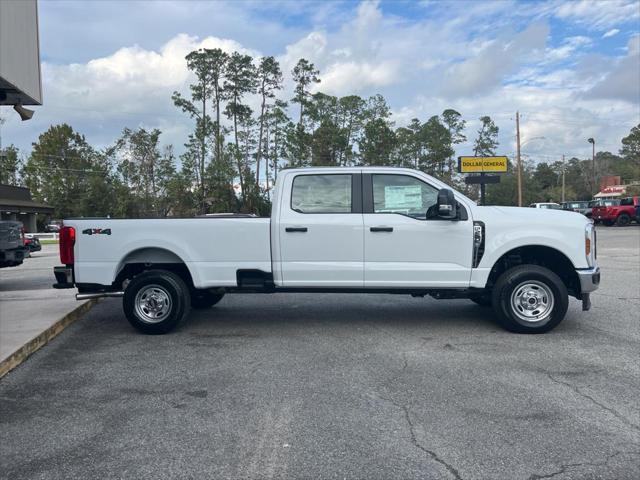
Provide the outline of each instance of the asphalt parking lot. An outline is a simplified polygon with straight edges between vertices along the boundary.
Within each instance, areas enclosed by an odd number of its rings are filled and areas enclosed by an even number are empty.
[[[506,333],[493,324],[490,311],[465,300],[441,301],[389,295],[229,295],[211,311],[195,312],[179,331],[162,337],[137,335],[122,316],[119,299],[105,300],[0,382],[0,478],[135,478],[538,479],[638,479],[640,473],[640,226],[624,228],[599,228],[599,260],[603,274],[602,287],[592,298],[593,310],[581,313],[579,301],[573,300],[566,320],[547,335],[525,336]]]

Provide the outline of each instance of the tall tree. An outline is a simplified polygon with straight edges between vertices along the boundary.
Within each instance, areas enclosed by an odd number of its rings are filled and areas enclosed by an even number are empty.
[[[463,133],[466,125],[466,121],[462,117],[460,113],[452,109],[445,109],[441,116],[442,122],[448,130],[451,141],[451,145],[450,146],[452,151],[448,162],[448,171],[450,176],[453,176],[454,170],[454,164],[455,146],[466,141],[466,137]]]
[[[310,94],[310,88],[313,84],[321,82],[319,78],[318,79],[319,70],[316,69],[314,64],[303,58],[301,58],[294,67],[292,71],[292,74],[295,85],[293,103],[298,103],[300,106],[300,112],[298,125],[302,130],[303,126],[304,111]]]
[[[390,160],[395,146],[396,138],[393,131],[385,120],[379,118],[366,123],[363,136],[359,143],[359,147],[364,165],[384,166],[388,164]]]
[[[39,136],[24,167],[23,173],[26,186],[30,188],[36,199],[48,203],[54,207],[54,215],[58,218],[85,216],[105,216],[114,214],[114,178],[108,159],[90,146],[83,135],[76,132],[68,124],[54,125]]]
[[[290,121],[287,112],[288,103],[277,99],[274,104],[270,109],[267,118],[269,135],[267,143],[267,148],[269,159],[267,166],[270,163],[273,173],[273,182],[277,177],[279,167],[279,163],[285,149],[284,133],[285,127]],[[268,168],[266,173],[267,181],[267,190],[269,190],[269,172]]]
[[[620,153],[625,159],[629,160],[636,165],[640,167],[640,124],[639,124],[631,129],[629,135],[622,139],[622,148],[620,149]]]
[[[233,52],[231,55],[227,64],[227,72],[224,84],[225,97],[228,102],[225,111],[226,116],[233,121],[233,129],[235,149],[235,154],[241,190],[244,192],[245,188],[244,177],[243,155],[239,143],[239,127],[238,120],[246,116],[248,107],[242,103],[245,95],[255,92],[256,84],[256,70],[253,64],[253,60],[251,56]]]
[[[377,94],[370,97],[367,101],[365,114],[367,121],[374,121],[380,119],[387,121],[391,117],[391,112],[385,98],[381,94]]]
[[[294,129],[288,129],[287,135],[290,153],[295,158],[289,161],[294,165],[308,165],[310,158],[310,151],[311,135],[305,131],[305,127],[304,122],[306,110],[309,104],[310,90],[313,85],[321,81],[318,77],[319,71],[315,68],[314,64],[301,57],[291,72],[295,83],[293,102],[299,104],[300,107],[298,123]]]
[[[19,180],[20,162],[18,149],[15,146],[11,145],[10,146],[0,150],[0,184],[19,185]]]
[[[186,55],[187,67],[196,75],[196,82],[190,85],[191,99],[184,98],[179,92],[175,91],[172,96],[173,103],[184,112],[190,115],[196,122],[195,131],[187,146],[192,152],[197,142],[199,151],[197,161],[193,164],[197,171],[200,211],[205,214],[205,205],[206,193],[204,180],[208,147],[207,140],[213,129],[211,120],[207,112],[207,103],[211,98],[214,91],[212,69],[212,55],[201,48]]]
[[[450,133],[446,126],[442,124],[438,116],[432,116],[422,127],[420,134],[425,150],[425,155],[422,169],[433,175],[438,174],[442,176],[444,172],[444,167],[446,162],[453,154],[452,142]]]
[[[339,99],[338,105],[339,125],[344,137],[342,144],[344,148],[339,153],[338,163],[343,166],[353,164],[355,155],[353,147],[360,137],[363,126],[366,101],[357,95],[351,95]]]
[[[229,58],[228,54],[217,47],[216,49],[205,49],[207,67],[209,68],[209,74],[212,87],[212,95],[215,106],[216,118],[214,126],[215,132],[215,159],[221,158],[224,139],[221,130],[221,111],[220,104],[224,96],[223,83]]]
[[[115,145],[115,150],[121,159],[117,169],[123,174],[123,179],[128,185],[136,197],[138,204],[142,206],[141,211],[141,216],[151,216],[162,217],[167,215],[171,207],[167,199],[167,186],[172,176],[176,173],[172,148],[168,147],[161,153],[160,142],[161,131],[157,129],[149,131],[143,128],[135,130],[125,128],[121,137]]]
[[[263,155],[263,138],[267,119],[265,114],[268,106],[267,100],[275,98],[275,92],[282,88],[282,84],[283,78],[279,63],[274,57],[269,56],[261,59],[257,72],[258,80],[258,93],[261,98],[261,110],[259,120],[259,125],[258,144],[256,156],[256,184],[259,185],[260,179],[260,169],[261,159]]]
[[[489,116],[480,116],[481,126],[477,133],[479,134],[474,143],[474,156],[491,156],[495,155],[497,146],[499,145],[498,138],[499,129],[498,127]]]

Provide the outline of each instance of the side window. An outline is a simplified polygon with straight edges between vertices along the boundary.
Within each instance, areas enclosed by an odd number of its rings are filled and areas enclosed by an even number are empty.
[[[329,174],[325,175],[299,175],[294,178],[291,197],[291,209],[301,213],[351,213],[352,209],[352,182],[350,174]]]
[[[396,213],[409,216],[418,219],[426,219],[428,209],[437,204],[438,189],[431,186],[414,177],[403,175],[393,175],[373,174],[373,191],[374,213]]]

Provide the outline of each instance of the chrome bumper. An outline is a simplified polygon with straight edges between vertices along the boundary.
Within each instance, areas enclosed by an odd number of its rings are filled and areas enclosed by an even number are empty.
[[[581,289],[581,293],[590,293],[598,289],[600,281],[600,270],[598,266],[593,268],[576,270],[580,283]]]

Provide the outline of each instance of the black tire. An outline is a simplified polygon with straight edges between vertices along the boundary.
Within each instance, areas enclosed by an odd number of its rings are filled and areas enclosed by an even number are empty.
[[[616,221],[616,224],[621,227],[627,226],[629,225],[631,221],[631,217],[627,214],[625,213],[621,213],[618,217]]]
[[[127,286],[124,293],[123,304],[124,313],[131,325],[139,331],[146,334],[165,334],[176,328],[188,315],[190,307],[190,299],[189,290],[184,281],[177,275],[171,272],[163,270],[149,270],[133,278]],[[160,309],[156,313],[155,308]],[[153,318],[157,314],[158,319]]]
[[[209,308],[215,305],[224,297],[224,293],[214,293],[208,290],[194,290],[191,295],[191,304],[192,308],[197,309],[204,309]]]
[[[492,299],[491,294],[485,294],[478,296],[470,297],[470,300],[479,305],[485,307],[491,307],[492,305]]]
[[[514,267],[508,270],[501,275],[494,286],[492,300],[498,323],[504,328],[515,333],[536,334],[545,333],[556,327],[565,317],[568,307],[568,295],[566,287],[560,278],[553,272],[546,268],[531,264]],[[533,304],[528,303],[533,297]]]

